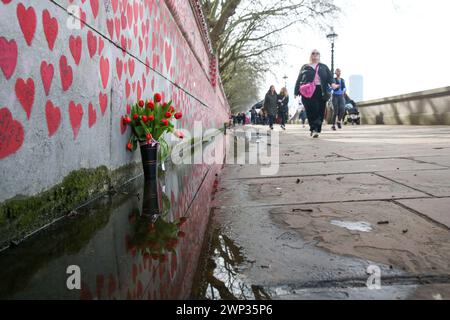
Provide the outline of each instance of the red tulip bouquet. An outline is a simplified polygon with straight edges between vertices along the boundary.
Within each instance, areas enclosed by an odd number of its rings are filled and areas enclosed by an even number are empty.
[[[172,104],[172,100],[167,103],[162,103],[162,94],[156,93],[153,100],[140,100],[131,107],[130,113],[122,117],[123,124],[128,125],[133,129],[129,140],[127,144],[127,150],[132,152],[136,150],[139,142],[141,146],[146,144],[155,145],[159,144],[159,150],[158,157],[160,161],[164,161],[167,157],[169,153],[169,147],[163,136],[164,133],[169,132],[173,133],[180,139],[184,138],[183,134],[175,130],[172,120],[182,118],[182,111],[176,111]]]

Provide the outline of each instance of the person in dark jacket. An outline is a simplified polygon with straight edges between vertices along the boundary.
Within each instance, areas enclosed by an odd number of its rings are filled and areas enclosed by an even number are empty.
[[[337,89],[333,90],[333,95],[332,99],[333,109],[332,126],[332,130],[336,131],[336,123],[338,128],[342,130],[342,122],[344,117],[345,111],[345,98],[344,96],[346,92],[346,85],[344,79],[341,78],[341,71],[338,67],[336,70],[336,77],[334,80],[335,84],[338,86]]]
[[[266,111],[268,116],[270,129],[273,130],[273,126],[277,112],[278,96],[274,86],[272,85],[267,93],[265,97],[264,104],[264,108]]]
[[[282,88],[278,97],[278,114],[281,120],[281,128],[286,131],[285,125],[286,125],[289,109],[288,104],[289,106],[289,96],[286,88]]]
[[[313,50],[310,57],[310,63],[305,65],[301,68],[300,73],[295,86],[295,96],[300,95],[300,87],[301,85],[310,83],[314,81],[316,85],[315,92],[311,98],[303,97],[302,95],[302,102],[306,109],[308,120],[310,126],[311,136],[318,138],[321,132],[325,114],[326,104],[331,97],[331,89],[336,89],[337,87],[334,82],[333,76],[329,68],[324,64],[320,63],[320,54],[317,50]],[[318,68],[318,74],[315,78],[316,68]]]
[[[257,122],[257,115],[256,108],[254,107],[252,107],[251,112],[251,121],[252,125],[255,125]]]

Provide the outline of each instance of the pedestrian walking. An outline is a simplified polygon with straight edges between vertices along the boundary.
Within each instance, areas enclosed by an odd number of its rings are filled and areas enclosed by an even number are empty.
[[[267,93],[265,97],[264,103],[264,107],[267,113],[270,129],[273,130],[273,125],[275,121],[275,118],[277,114],[277,106],[278,100],[277,102],[278,96],[274,86],[272,85]]]
[[[281,129],[286,130],[285,124],[286,126],[286,124],[289,111],[289,96],[288,92],[286,88],[282,88],[278,97],[278,114],[281,120]]]
[[[256,108],[254,107],[252,107],[251,112],[251,121],[252,125],[255,125],[256,124],[257,116]]]
[[[344,79],[341,78],[341,71],[338,67],[336,70],[336,77],[334,81],[337,87],[337,88],[333,90],[332,97],[333,110],[332,125],[332,130],[336,131],[336,124],[339,129],[342,129],[342,124],[345,113],[345,101],[346,85]]]
[[[295,86],[295,96],[301,95],[303,105],[305,106],[312,138],[318,138],[322,130],[322,125],[324,120],[326,104],[331,96],[331,89],[335,89],[337,88],[333,80],[333,76],[328,66],[320,62],[320,53],[316,50],[312,50],[310,57],[310,63],[305,65],[301,68],[300,73]]]

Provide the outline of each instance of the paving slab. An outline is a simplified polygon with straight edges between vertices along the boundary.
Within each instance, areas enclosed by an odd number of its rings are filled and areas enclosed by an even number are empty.
[[[397,182],[427,193],[432,195],[436,197],[443,197],[450,196],[450,169],[448,170],[438,170],[416,171],[388,172],[388,174],[384,173],[378,173],[382,176],[388,177],[390,179]]]
[[[446,155],[444,156],[434,156],[416,157],[417,156],[411,158],[416,161],[420,161],[428,163],[435,164],[442,166],[450,167],[450,155]]]
[[[428,195],[396,183],[373,174],[354,174],[350,175],[337,175],[291,178],[276,178],[237,180],[225,180],[221,185],[221,190],[220,197],[217,197],[218,201],[218,206],[245,206],[278,205],[307,203],[350,201],[395,199],[416,198],[428,197]]]
[[[450,198],[438,198],[436,199],[419,199],[403,200],[399,200],[398,202],[428,217],[433,220],[438,222],[446,226],[450,229]]]
[[[316,246],[330,251],[335,254],[358,257],[384,264],[393,265],[411,274],[435,274],[450,275],[450,231],[443,227],[418,215],[413,214],[408,210],[394,203],[386,201],[369,202],[337,203],[297,206],[286,206],[274,208],[270,212],[275,221],[283,223],[300,234],[305,241],[316,241]],[[354,228],[355,225],[363,225],[367,227],[363,229]]]
[[[341,174],[365,173],[376,172],[399,171],[424,170],[439,169],[444,169],[447,167],[428,163],[422,163],[417,161],[406,159],[374,159],[372,160],[336,161],[321,161],[302,163],[280,164],[281,165],[272,164],[271,166],[275,165],[278,169],[274,175],[278,177],[289,176],[298,176],[318,175]],[[263,177],[261,169],[270,167],[269,166],[255,165],[231,165],[226,167],[226,174],[224,174],[224,179],[228,179],[232,177],[238,177],[238,179],[245,179]],[[290,158],[289,154],[283,154],[283,159]]]

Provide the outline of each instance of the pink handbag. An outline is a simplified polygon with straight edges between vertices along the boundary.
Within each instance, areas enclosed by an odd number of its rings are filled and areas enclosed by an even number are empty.
[[[300,94],[301,96],[306,98],[310,98],[313,96],[316,89],[315,79],[317,76],[319,67],[319,63],[316,67],[315,76],[313,81],[309,83],[301,85],[300,88]]]

